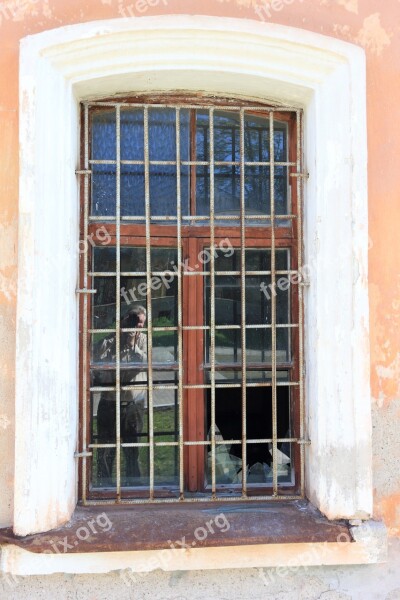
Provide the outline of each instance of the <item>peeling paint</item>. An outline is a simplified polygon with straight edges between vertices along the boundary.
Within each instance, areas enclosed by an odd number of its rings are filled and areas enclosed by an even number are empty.
[[[355,41],[374,54],[380,56],[385,48],[385,47],[390,45],[391,41],[391,34],[387,33],[385,29],[381,26],[380,13],[375,13],[364,19],[362,30],[361,28]]]
[[[10,221],[7,220],[7,215],[2,214],[2,222],[0,222],[0,270],[11,266],[9,265],[16,266],[16,242],[17,220],[15,217]]]
[[[353,13],[358,14],[358,0],[337,0],[337,1],[340,6],[344,6],[344,8],[348,11]]]
[[[7,429],[11,424],[11,422],[7,415],[2,414],[1,416],[0,414],[0,429]]]
[[[397,355],[392,362],[384,364],[375,364],[375,371],[377,378],[378,389],[383,393],[385,398],[392,398],[400,395],[400,354]]]
[[[16,299],[17,291],[16,274],[13,269],[13,277],[10,277],[10,274],[4,271],[0,271],[0,302],[3,297],[6,301],[10,301]]]
[[[396,493],[377,501],[376,504],[376,512],[379,517],[383,519],[388,525],[388,531],[390,535],[395,536],[400,536],[400,493]]]

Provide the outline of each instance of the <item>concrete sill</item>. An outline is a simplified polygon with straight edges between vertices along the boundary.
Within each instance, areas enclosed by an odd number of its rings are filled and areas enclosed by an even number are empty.
[[[11,529],[0,530],[0,541],[2,545],[1,568],[4,572],[19,575],[45,574],[58,572],[77,573],[95,573],[127,569],[132,573],[145,572],[157,569],[178,570],[261,567],[297,568],[301,565],[336,564],[358,564],[384,561],[386,554],[386,531],[380,523],[372,521],[354,526],[344,521],[329,521],[306,500],[276,504],[261,502],[214,504],[188,504],[86,507],[78,507],[69,523],[52,531],[21,538],[14,535]]]

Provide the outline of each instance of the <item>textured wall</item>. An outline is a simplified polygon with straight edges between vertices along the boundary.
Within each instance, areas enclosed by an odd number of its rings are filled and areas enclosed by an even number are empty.
[[[0,600],[94,600],[271,600],[400,600],[400,540],[393,538],[390,547],[390,559],[386,564],[349,567],[311,567],[294,572],[285,577],[279,577],[275,570],[244,569],[240,570],[178,572],[166,573],[159,570],[152,573],[139,575],[137,583],[127,586],[118,571],[107,575],[84,575],[76,576],[58,575],[42,577],[19,578],[9,583],[0,580]]]

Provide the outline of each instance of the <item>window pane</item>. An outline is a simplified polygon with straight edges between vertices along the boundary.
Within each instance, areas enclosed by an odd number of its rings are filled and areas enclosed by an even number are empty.
[[[176,109],[149,109],[149,161],[176,161]],[[158,165],[150,164],[150,203],[152,216],[173,216],[177,214],[177,186],[176,165]],[[95,216],[116,217],[116,164],[93,164],[92,169],[91,214]],[[122,108],[120,120],[120,155],[122,161],[140,161],[144,164],[144,108]],[[121,216],[145,216],[145,184],[144,165],[121,164],[120,192]],[[116,121],[115,110],[95,112],[92,119],[91,160],[116,160]],[[180,113],[180,152],[182,161],[189,161],[189,111],[182,109]],[[187,215],[189,203],[189,166],[181,166],[181,204],[182,214]]]
[[[147,421],[147,409],[145,405],[146,391],[121,391],[120,418],[121,444],[138,443],[145,441],[145,435],[143,431],[144,422]],[[98,444],[116,445],[116,411],[115,392],[104,391],[92,393],[92,410],[91,443]],[[92,471],[92,483],[93,487],[107,488],[116,486],[116,447],[93,448]],[[143,460],[139,459],[141,453],[145,455],[149,451],[145,448],[131,447],[121,447],[121,482],[123,486],[140,485],[149,485],[145,478],[147,468],[143,469]]]
[[[115,217],[116,211],[116,172],[115,165],[100,165],[94,164],[92,168],[91,207],[91,214],[94,216]]]
[[[272,325],[272,296],[276,297],[276,322],[277,326],[290,324],[290,283],[287,275],[276,275],[276,284],[273,289],[270,275],[246,276],[245,290],[246,310],[246,324],[260,327],[246,328],[246,361],[251,362],[272,362],[272,327],[261,327],[263,325]],[[215,321],[217,326],[241,325],[242,306],[241,301],[241,277],[234,275],[219,276],[215,275]],[[241,329],[226,329],[222,328],[215,331],[215,355],[217,363],[223,364],[241,361],[242,351]],[[246,249],[246,270],[251,271],[267,271],[271,269],[271,251],[266,249]],[[287,362],[290,358],[290,328],[277,327],[276,336],[277,362]],[[235,250],[229,259],[220,252],[215,261],[216,271],[240,270],[240,250]],[[277,249],[275,253],[275,270],[287,270],[289,263],[289,251],[285,249]],[[205,277],[205,323],[210,326],[210,277]],[[208,330],[205,337],[206,349],[206,363],[210,360],[210,334]]]
[[[247,387],[246,399],[247,462],[245,466],[249,485],[272,485],[272,445],[268,440],[272,440],[272,387]],[[242,480],[242,443],[220,444],[217,442],[241,440],[242,434],[242,392],[240,388],[217,388],[215,400],[216,448],[216,480],[218,485],[240,485]],[[280,386],[277,389],[277,439],[284,439],[291,436],[290,395],[290,387]],[[277,462],[278,478],[279,483],[291,483],[291,459],[292,453],[291,444],[287,442],[278,442]],[[209,389],[205,392],[206,404],[206,429],[207,439],[211,438],[211,395]],[[206,456],[206,465],[207,481],[211,484],[211,450],[208,446]],[[224,382],[241,382],[234,371],[217,373],[228,377]],[[277,372],[278,381],[288,381],[288,371]],[[263,372],[262,378],[268,381],[268,372]],[[249,440],[267,440],[255,443]],[[217,384],[221,381],[218,377]]]
[[[113,109],[109,110],[105,110],[97,111],[92,114],[92,122],[91,129],[92,133],[91,140],[91,158],[94,160],[116,160],[116,111]]]
[[[240,117],[238,113],[214,111],[214,160],[224,162],[240,162]],[[214,169],[214,184],[215,194],[214,199],[215,215],[240,215],[240,166],[236,165],[216,165]],[[269,215],[271,211],[270,166],[252,166],[247,164],[245,168],[245,209],[247,215],[257,214],[262,215]],[[269,118],[245,114],[244,125],[244,157],[246,162],[266,162],[270,161],[269,140]],[[196,173],[196,215],[209,215],[210,205],[210,170],[208,166],[198,166]],[[209,137],[209,111],[197,111],[196,124],[196,145],[198,161],[210,161]],[[276,215],[288,214],[288,194],[287,167],[275,166],[274,198]],[[274,162],[287,162],[287,124],[274,120]]]
[[[120,119],[120,130],[121,136],[120,140],[121,146],[121,160],[135,160],[144,161],[144,135],[143,112],[142,108],[135,109],[135,108],[130,107],[128,108],[121,108]]]
[[[97,292],[91,296],[93,305],[92,312],[92,327],[95,329],[102,329],[115,327],[115,302],[116,294],[115,277],[95,277],[93,283]]]
[[[176,248],[151,248],[151,262],[152,272],[172,271],[171,274],[153,275],[151,280],[152,294],[152,305],[153,327],[158,328],[177,327],[177,278],[176,274],[177,254]],[[96,277],[94,281],[97,292],[93,296],[93,322],[92,327],[95,329],[116,328],[115,293],[116,277]],[[134,307],[141,306],[147,309],[147,279],[143,276],[121,276],[121,328],[132,327],[126,320]],[[163,331],[152,331],[153,353],[153,363],[174,363],[177,359],[178,336],[177,331]],[[145,248],[130,247],[121,247],[121,272],[146,272],[146,253]],[[95,247],[92,252],[95,272],[112,272],[116,267],[115,257],[116,251],[115,247]],[[95,333],[92,337],[92,360],[99,361],[115,361],[115,357],[109,347],[105,347],[110,337],[107,333]],[[121,353],[124,345],[121,335]],[[148,334],[142,333],[147,338]]]

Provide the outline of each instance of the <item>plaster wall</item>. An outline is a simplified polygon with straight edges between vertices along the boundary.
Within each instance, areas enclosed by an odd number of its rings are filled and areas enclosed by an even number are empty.
[[[394,537],[400,535],[400,447],[399,443],[400,407],[400,240],[397,229],[400,222],[399,181],[396,159],[400,154],[399,115],[398,104],[400,93],[400,2],[395,0],[291,0],[117,0],[3,0],[0,4],[0,348],[0,526],[6,526],[12,523],[14,451],[15,328],[17,281],[18,161],[18,82],[19,40],[27,35],[65,25],[94,20],[125,17],[130,18],[162,14],[199,14],[245,18],[302,28],[359,44],[367,50],[367,87],[369,178],[369,273],[372,405],[374,437],[374,517],[383,519],[393,539],[388,563],[384,566],[312,568],[279,580],[275,587],[265,587],[259,576],[252,570],[178,574],[151,573],[136,587],[127,588],[118,575],[33,578],[24,579],[14,588],[4,581],[0,598],[84,598],[88,600],[107,598],[192,598],[197,596],[215,598],[322,598],[326,600],[341,598],[382,598],[389,600],[400,598],[400,548]]]

